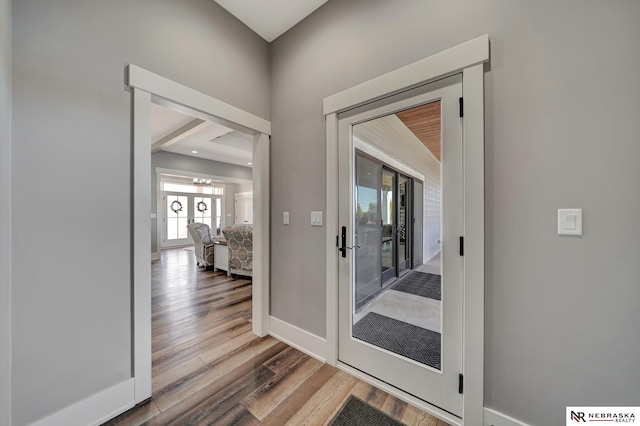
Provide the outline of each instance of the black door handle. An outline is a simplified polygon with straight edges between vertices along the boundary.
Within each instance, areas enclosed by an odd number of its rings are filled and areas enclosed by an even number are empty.
[[[341,231],[341,246],[338,250],[341,252],[341,256],[346,259],[346,249],[347,251],[346,244],[346,226],[342,226]]]

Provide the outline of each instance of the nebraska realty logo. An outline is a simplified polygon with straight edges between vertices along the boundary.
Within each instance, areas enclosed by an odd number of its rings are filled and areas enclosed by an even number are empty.
[[[584,423],[596,422],[601,423],[636,423],[636,419],[640,418],[640,407],[566,407],[566,426]]]

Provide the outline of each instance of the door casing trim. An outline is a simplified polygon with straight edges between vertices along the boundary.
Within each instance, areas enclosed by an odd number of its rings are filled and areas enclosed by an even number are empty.
[[[132,234],[131,244],[132,264],[132,358],[133,364],[132,375],[135,385],[134,404],[140,403],[151,396],[151,273],[150,269],[151,257],[150,249],[151,231],[151,186],[150,105],[152,101],[160,103],[167,102],[186,107],[205,114],[225,126],[251,134],[254,138],[253,147],[254,243],[252,325],[252,332],[261,337],[268,334],[269,320],[269,235],[270,205],[269,186],[270,172],[269,163],[271,123],[259,117],[200,92],[132,64],[128,64],[125,71],[125,83],[132,95],[132,214],[131,218]]]
[[[489,61],[489,36],[486,34],[325,98],[323,103],[326,131],[326,320],[327,363],[338,366],[338,253],[335,246],[336,237],[339,233],[338,208],[338,113],[402,92],[457,73],[463,73],[462,87],[464,101],[463,142],[465,147],[463,157],[464,212],[463,219],[465,246],[463,281],[463,372],[465,381],[461,424],[475,425],[483,423],[484,303],[484,63]],[[440,417],[440,413],[424,405],[423,409]]]

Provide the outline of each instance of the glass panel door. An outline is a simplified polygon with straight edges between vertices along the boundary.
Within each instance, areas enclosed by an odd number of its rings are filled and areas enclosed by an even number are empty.
[[[215,212],[211,197],[202,197],[196,196],[192,198],[192,205],[194,213],[194,222],[207,224],[212,230],[212,216]]]
[[[355,306],[357,310],[378,293],[381,288],[381,266],[382,248],[380,242],[382,238],[381,213],[379,200],[381,183],[382,165],[363,156],[357,154],[356,167],[356,203],[355,234],[356,256],[355,263],[356,267],[355,276]]]
[[[165,235],[163,239],[163,247],[168,247],[186,245],[190,244],[187,228],[189,221],[189,212],[190,204],[188,195],[165,194]]]
[[[460,77],[454,76],[427,93],[340,118],[338,123],[339,145],[339,225],[344,234],[338,269],[339,337],[338,357],[341,362],[458,416],[462,416],[462,397],[458,392],[458,378],[462,370],[462,290],[463,262],[458,250],[459,237],[463,235],[462,172],[462,123],[459,117]],[[415,202],[421,204],[420,236],[413,234],[413,179],[420,180],[421,197]],[[413,250],[423,253],[414,270],[410,269]],[[443,265],[436,270],[428,269],[432,264]],[[416,242],[422,246],[414,250]]]
[[[411,254],[412,226],[411,192],[411,181],[407,176],[399,175],[398,182],[398,228],[397,236],[398,258],[398,275],[400,276],[411,267]]]
[[[382,241],[381,239],[382,249],[382,282],[383,284],[396,277],[395,246],[396,227],[395,224],[395,205],[394,201],[395,183],[395,173],[385,169],[382,174],[381,209]]]

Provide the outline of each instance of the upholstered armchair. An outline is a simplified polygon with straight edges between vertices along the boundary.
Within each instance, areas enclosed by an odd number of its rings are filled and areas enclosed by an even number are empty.
[[[229,273],[234,274],[252,277],[252,236],[253,226],[250,224],[238,224],[225,227],[222,231],[227,242],[229,253]]]
[[[197,264],[206,268],[214,266],[214,241],[211,235],[210,228],[207,224],[201,223],[192,223],[187,225],[188,231],[194,242],[195,250],[194,249]]]

